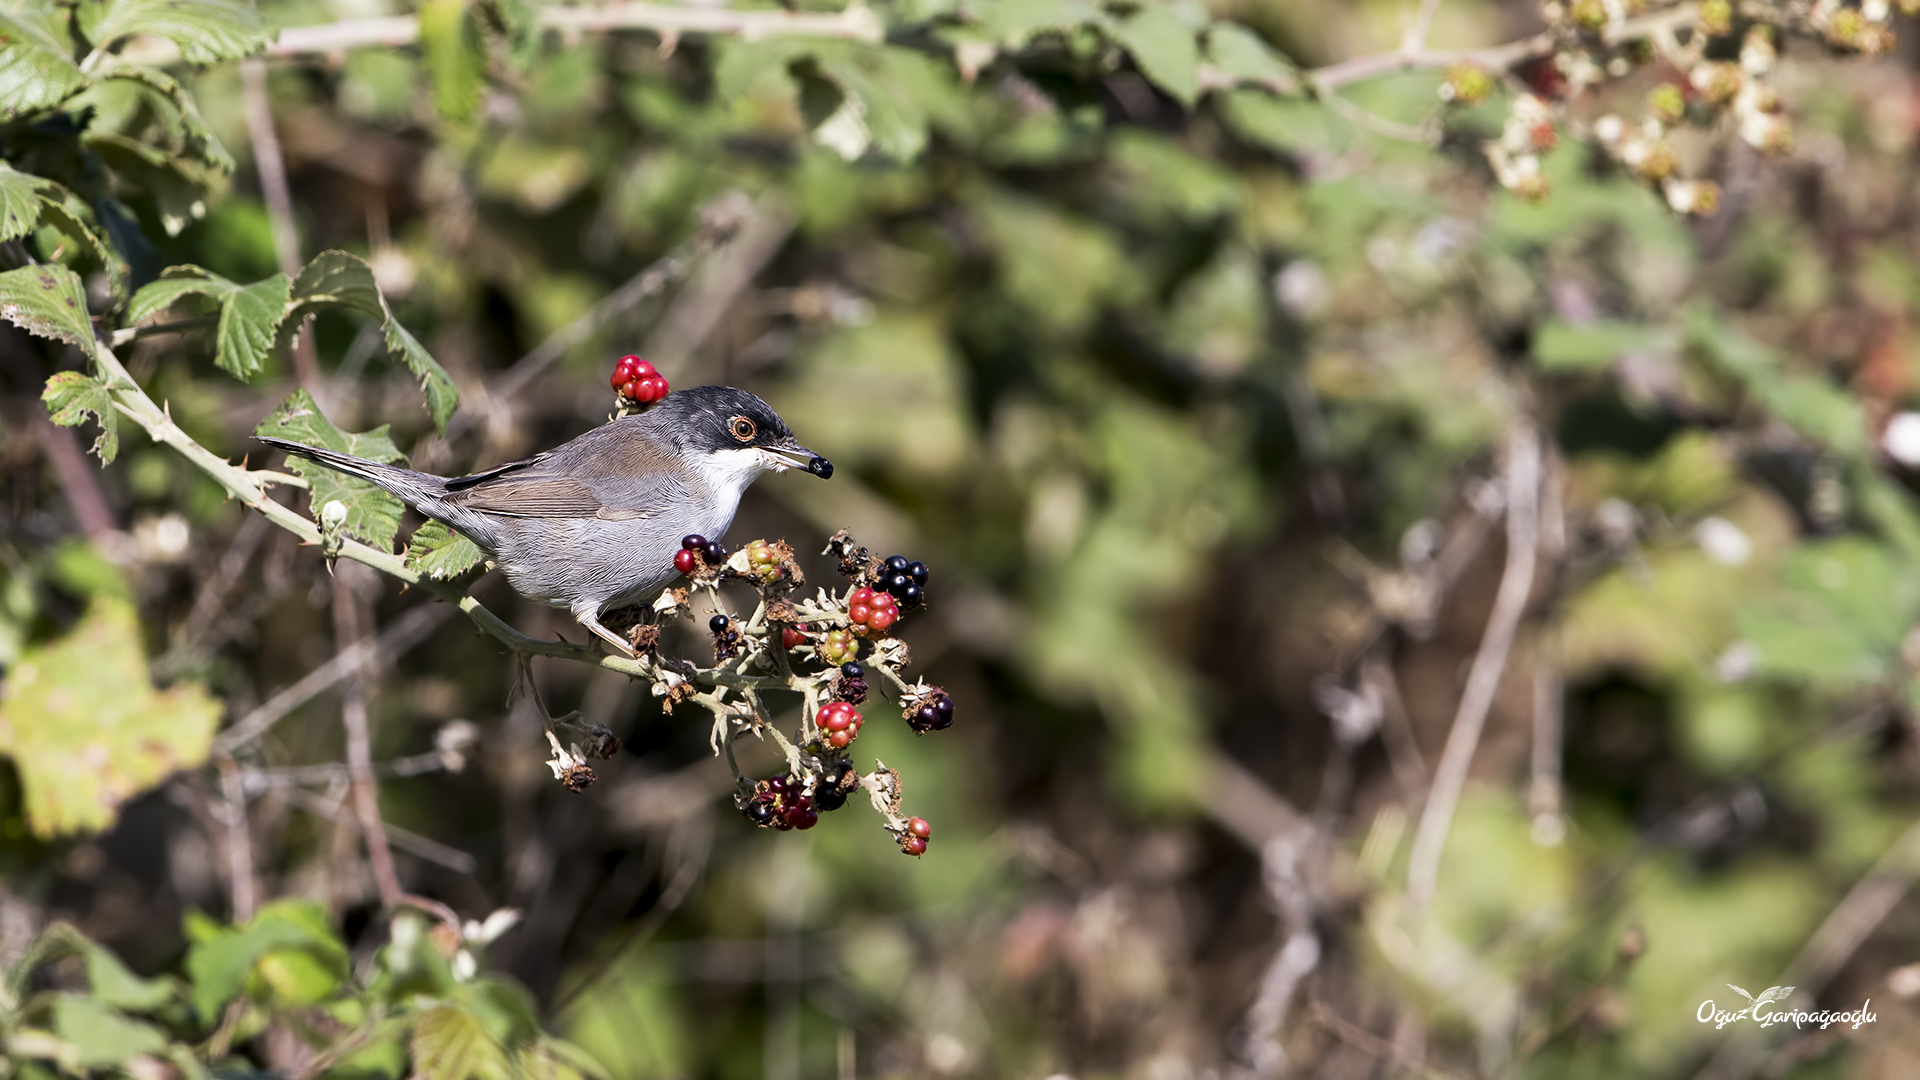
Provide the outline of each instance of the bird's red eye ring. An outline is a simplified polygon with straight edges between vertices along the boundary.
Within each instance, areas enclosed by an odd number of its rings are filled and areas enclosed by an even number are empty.
[[[731,434],[739,441],[744,443],[752,441],[756,435],[757,429],[753,421],[743,416],[735,416],[729,421]]]

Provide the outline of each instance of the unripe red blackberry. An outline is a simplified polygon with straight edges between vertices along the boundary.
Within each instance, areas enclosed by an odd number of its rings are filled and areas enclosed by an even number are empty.
[[[790,649],[805,644],[807,640],[805,633],[796,627],[790,626],[781,626],[781,640],[783,648]]]
[[[683,549],[676,552],[673,559],[673,563],[676,571],[682,574],[691,574],[700,560],[692,550]]]

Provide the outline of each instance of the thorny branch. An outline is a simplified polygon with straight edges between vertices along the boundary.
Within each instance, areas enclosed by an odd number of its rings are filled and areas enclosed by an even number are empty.
[[[1408,906],[1417,916],[1425,911],[1433,896],[1447,833],[1531,590],[1538,553],[1539,499],[1542,453],[1539,433],[1525,420],[1518,422],[1509,438],[1506,493],[1507,543],[1506,563],[1486,629],[1475,658],[1422,814],[1409,857]]]

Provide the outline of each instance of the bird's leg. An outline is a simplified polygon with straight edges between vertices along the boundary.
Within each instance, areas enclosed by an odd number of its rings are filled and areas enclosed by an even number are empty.
[[[615,647],[619,654],[631,658],[638,656],[628,643],[605,627],[599,620],[599,604],[587,601],[574,603],[571,609],[571,613],[581,625]]]

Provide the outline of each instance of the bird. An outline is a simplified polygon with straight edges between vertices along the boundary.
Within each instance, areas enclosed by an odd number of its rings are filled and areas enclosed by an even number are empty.
[[[567,609],[582,626],[630,657],[634,649],[600,622],[602,612],[636,602],[675,577],[674,555],[691,534],[717,539],[729,528],[744,490],[762,474],[800,467],[823,479],[832,477],[832,462],[799,444],[788,426],[764,400],[740,388],[712,385],[679,389],[641,413],[614,419],[546,452],[460,477],[443,477],[280,438],[255,436],[260,441],[376,485],[418,512],[467,536],[502,570],[513,589],[530,600]]]

